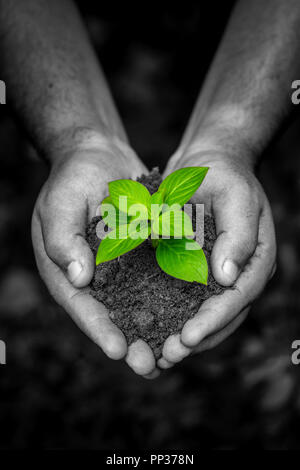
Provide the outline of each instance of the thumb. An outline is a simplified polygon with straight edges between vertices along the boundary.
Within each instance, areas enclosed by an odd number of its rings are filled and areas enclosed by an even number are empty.
[[[257,244],[259,216],[259,207],[249,198],[241,197],[241,195],[231,193],[214,207],[214,213],[216,222],[217,238],[212,251],[211,260],[211,264],[213,275],[217,282],[224,286],[229,286],[233,285],[242,270],[254,252]]]
[[[78,203],[73,201],[72,204],[65,203],[59,207],[47,208],[46,214],[40,214],[41,224],[45,248],[47,254],[50,259],[65,272],[69,280],[75,287],[80,288],[87,286],[91,281],[94,271],[95,263],[93,254],[88,244],[85,239],[85,228],[87,209],[84,201]]]

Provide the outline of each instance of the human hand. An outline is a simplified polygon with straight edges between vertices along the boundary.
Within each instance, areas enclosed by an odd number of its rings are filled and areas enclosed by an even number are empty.
[[[54,299],[62,306],[81,329],[88,336],[101,348],[108,357],[116,360],[126,357],[126,362],[138,374],[151,377],[157,375],[154,356],[149,346],[141,340],[133,344],[128,349],[124,334],[110,321],[107,309],[90,295],[88,287],[93,275],[95,267],[94,257],[85,239],[86,224],[95,216],[100,203],[107,194],[107,182],[120,178],[135,178],[147,170],[127,144],[107,141],[93,136],[70,151],[64,152],[55,159],[48,179],[42,188],[35,206],[32,221],[32,238],[35,255],[39,271]]]
[[[208,166],[209,170],[199,192],[200,202],[205,204],[205,211],[215,216],[217,236],[211,256],[211,266],[213,275],[217,282],[226,287],[234,287],[225,291],[222,295],[212,297],[203,303],[197,314],[185,324],[181,334],[169,336],[164,345],[162,357],[158,362],[159,368],[168,368],[180,361],[191,353],[200,352],[213,348],[229,336],[246,318],[251,304],[259,295],[275,271],[276,251],[276,241],[271,209],[264,191],[250,166],[219,152],[202,150],[182,154],[174,154],[166,168],[165,175],[184,166]]]

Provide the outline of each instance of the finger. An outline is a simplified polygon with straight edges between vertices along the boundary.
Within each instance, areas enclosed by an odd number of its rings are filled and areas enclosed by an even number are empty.
[[[225,286],[230,286],[235,282],[244,266],[253,254],[257,245],[258,233],[259,211],[251,193],[249,189],[238,186],[223,194],[214,204],[214,214],[216,222],[217,239],[214,245],[211,257],[211,265],[213,274],[216,281]]]
[[[161,369],[168,369],[174,366],[174,363],[168,361],[163,357],[161,357],[157,362],[158,367]]]
[[[173,354],[173,363],[169,361],[163,357],[158,361],[158,366],[164,369],[172,367],[174,363],[179,362],[190,354],[194,354],[200,352],[210,349],[216,346],[223,341],[232,334],[245,319],[250,309],[250,306],[241,312],[233,321],[219,332],[203,340],[196,349],[186,348],[180,341],[180,335],[175,335],[170,337],[166,340],[164,353],[169,359],[172,353],[172,349],[168,350],[172,342],[173,344],[173,352],[175,348],[175,354]],[[168,343],[169,338],[172,338],[172,341]],[[181,343],[178,346],[178,340]],[[182,353],[178,354],[181,349]]]
[[[144,341],[139,339],[135,342],[129,346],[128,351],[126,358],[126,362],[130,368],[132,368],[135,373],[139,375],[145,376],[151,374],[155,369],[155,360],[154,355],[149,345]]]
[[[59,267],[47,256],[44,247],[41,229],[39,222],[35,214],[32,220],[32,235],[34,250],[38,268],[41,275],[54,299],[65,309],[83,332],[103,350],[106,355],[112,359],[120,359],[126,356],[127,350],[127,343],[123,334],[110,320],[108,316],[108,312],[104,305],[97,301],[88,293],[88,289],[78,289],[73,287]]]
[[[217,346],[234,333],[234,332],[243,322],[246,318],[249,312],[250,307],[248,307],[242,311],[230,324],[217,333],[210,336],[206,338],[192,351],[192,355],[206,351],[211,349]]]
[[[260,294],[268,280],[275,263],[276,244],[274,228],[270,210],[268,204],[261,217],[260,222],[258,240],[258,244],[254,254],[250,261],[238,279],[233,289],[228,289],[221,295],[212,297],[203,303],[198,313],[190,320],[185,324],[181,334],[181,340],[186,347],[195,347],[206,337],[222,329],[228,324],[246,307],[251,304],[256,297]]]
[[[156,368],[153,372],[147,375],[143,376],[145,379],[152,380],[158,378],[160,376],[161,372]]]
[[[80,288],[88,285],[92,278],[94,271],[95,263],[93,255],[85,239],[85,232],[87,208],[87,202],[72,193],[68,192],[60,197],[53,195],[41,206],[45,208],[43,215],[40,208],[37,216],[40,217],[45,248],[47,254],[50,259],[66,273],[70,282],[76,287]]]
[[[163,347],[162,356],[164,359],[170,363],[178,363],[190,354],[191,349],[187,347],[181,342],[180,338],[180,334],[176,334],[168,337],[165,342]]]

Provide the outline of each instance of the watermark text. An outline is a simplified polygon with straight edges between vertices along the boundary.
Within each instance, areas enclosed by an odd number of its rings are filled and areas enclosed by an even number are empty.
[[[0,80],[0,104],[6,104],[6,86],[4,81]]]
[[[5,365],[6,363],[6,345],[4,341],[0,340],[0,365]]]

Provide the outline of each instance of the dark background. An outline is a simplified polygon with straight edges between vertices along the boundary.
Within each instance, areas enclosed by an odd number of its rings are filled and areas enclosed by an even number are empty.
[[[37,448],[116,449],[182,448],[187,449],[233,448],[250,447],[270,449],[298,448],[300,439],[300,367],[291,364],[291,343],[300,337],[299,243],[300,231],[299,195],[300,191],[300,119],[296,121],[268,151],[260,170],[259,177],[271,201],[278,237],[278,272],[254,307],[246,323],[226,342],[214,350],[186,360],[154,381],[147,381],[134,375],[125,364],[108,360],[80,331],[50,297],[38,276],[33,256],[30,237],[30,219],[37,194],[47,175],[47,168],[35,158],[7,106],[0,106],[0,338],[7,342],[7,366],[0,366],[0,448]],[[133,146],[148,166],[159,165],[161,170],[177,145],[191,110],[202,80],[221,36],[232,2],[196,2],[175,7],[161,6],[156,10],[147,2],[140,2],[140,7],[125,1],[123,7],[113,2],[96,9],[86,1],[80,6],[96,49],[100,56]]]

